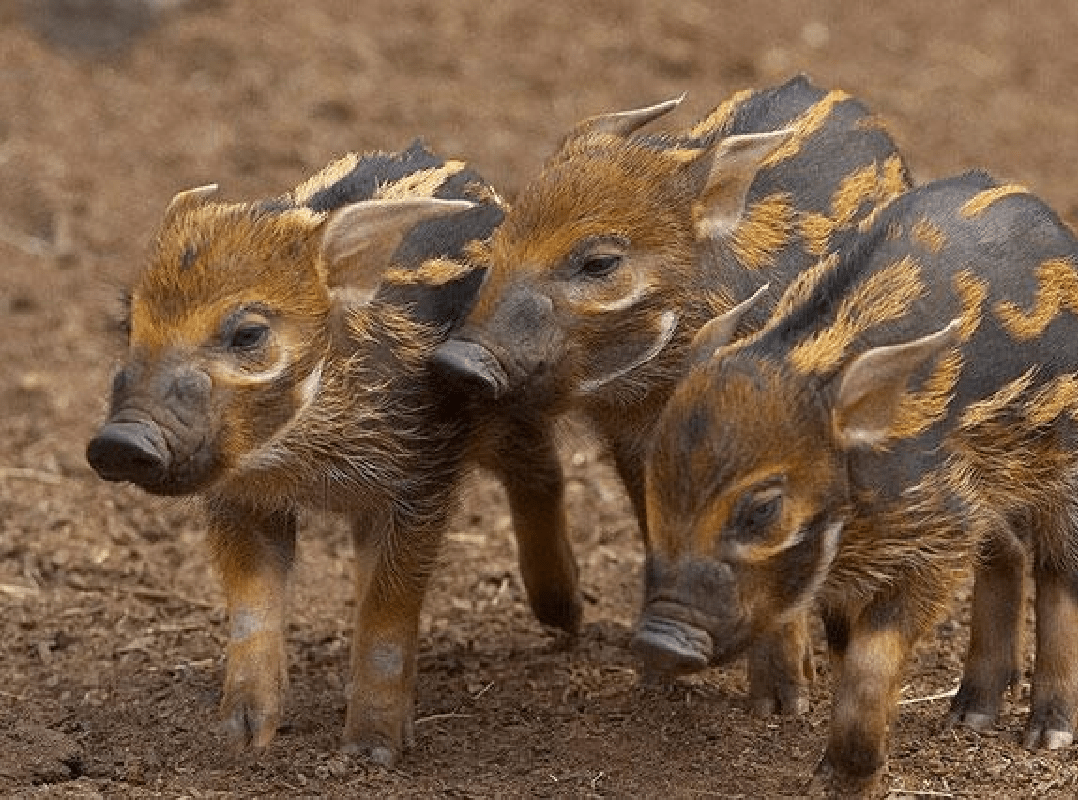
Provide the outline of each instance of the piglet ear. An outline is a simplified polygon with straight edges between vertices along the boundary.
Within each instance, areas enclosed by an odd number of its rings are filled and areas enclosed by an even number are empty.
[[[358,202],[333,211],[323,227],[321,246],[322,264],[327,273],[324,277],[329,285],[346,285],[351,294],[372,297],[402,240],[418,223],[434,217],[466,211],[476,205],[468,201],[427,198],[412,198],[395,200],[370,200]]]
[[[668,113],[678,106],[686,98],[684,93],[677,97],[654,105],[625,111],[602,114],[587,118],[577,124],[563,139],[563,145],[579,137],[595,134],[606,134],[626,137],[650,122]]]
[[[857,356],[842,372],[832,415],[833,430],[843,447],[881,447],[889,437],[889,431],[895,419],[909,379],[915,370],[939,357],[943,352],[958,345],[961,340],[961,319],[955,319],[942,330],[903,344],[873,348]]]
[[[689,168],[700,171],[703,178],[696,205],[695,225],[697,237],[703,239],[727,235],[737,227],[743,217],[749,188],[766,158],[788,141],[795,131],[793,127],[761,133],[728,136],[718,141],[690,163]]]
[[[691,342],[688,359],[690,367],[710,360],[718,350],[728,345],[734,340],[737,328],[743,316],[759,303],[769,288],[769,284],[765,284],[747,299],[720,315],[712,319],[699,330]]]
[[[182,211],[194,208],[206,202],[218,192],[218,184],[209,184],[178,192],[171,200],[166,209],[165,218],[171,217]]]

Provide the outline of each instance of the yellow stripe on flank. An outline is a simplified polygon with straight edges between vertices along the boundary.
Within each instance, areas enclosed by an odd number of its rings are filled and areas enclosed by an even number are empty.
[[[806,250],[811,254],[821,257],[827,253],[831,236],[837,227],[836,222],[826,215],[815,212],[805,212],[800,215],[800,232]]]
[[[777,149],[760,164],[761,168],[772,167],[796,155],[799,151],[804,141],[823,126],[837,104],[849,98],[848,94],[841,90],[833,90],[799,116],[791,125],[796,131],[785,144]]]
[[[689,137],[702,138],[717,133],[725,133],[727,128],[738,108],[749,98],[755,94],[755,90],[748,89],[737,92],[717,107],[705,118],[692,127],[689,131]]]
[[[354,169],[358,163],[360,157],[354,153],[350,153],[333,162],[295,188],[292,193],[294,199],[298,205],[304,205],[317,193],[335,184]]]
[[[472,267],[449,258],[436,258],[425,261],[418,269],[406,269],[394,268],[387,271],[383,278],[383,282],[400,285],[421,285],[436,286],[443,285],[459,278],[472,271]]]
[[[1031,367],[1026,373],[1010,382],[992,395],[980,401],[972,403],[965,408],[960,419],[960,427],[967,429],[973,429],[984,425],[999,417],[1004,410],[1014,404],[1019,396],[1023,393],[1032,385],[1036,367]]]
[[[777,193],[763,198],[748,208],[745,215],[732,234],[730,244],[740,263],[746,268],[756,270],[773,266],[775,255],[789,242],[794,230],[795,213],[789,194]]]
[[[920,266],[911,257],[906,257],[872,275],[847,296],[840,305],[833,324],[793,349],[788,357],[792,365],[800,373],[824,373],[837,367],[850,344],[865,330],[908,313],[910,306],[924,291]]]
[[[405,176],[394,182],[385,184],[379,187],[374,194],[373,199],[382,199],[389,200],[422,197],[431,197],[449,178],[465,169],[465,162],[452,160],[446,162],[441,166],[415,172]]]
[[[988,283],[977,278],[970,270],[962,270],[954,276],[953,281],[955,291],[962,303],[962,311],[961,334],[963,341],[967,341],[978,328],[981,322],[984,302],[988,295]]]
[[[898,156],[891,156],[881,164],[873,163],[853,172],[842,181],[831,200],[831,216],[814,212],[804,212],[801,217],[801,234],[809,252],[822,257],[827,251],[831,237],[835,230],[847,227],[855,218],[859,209],[867,202],[873,206],[866,218],[859,223],[861,230],[866,230],[872,223],[879,211],[909,187],[903,163]]]
[[[706,150],[702,148],[670,148],[662,150],[662,154],[667,157],[680,164],[686,164],[700,157]]]
[[[998,200],[1011,195],[1029,193],[1025,187],[1015,184],[1010,184],[982,191],[973,196],[960,208],[960,215],[967,218],[973,217],[985,211],[990,205]]]
[[[777,320],[803,303],[813,292],[824,276],[834,269],[838,261],[837,253],[832,253],[809,268],[798,274],[791,282],[780,298],[772,314],[771,319]]]
[[[925,382],[921,391],[905,392],[901,397],[896,414],[888,433],[892,438],[911,438],[918,435],[945,416],[963,365],[962,355],[954,348],[946,357],[939,359],[935,369]]]
[[[946,244],[946,236],[943,230],[928,218],[920,218],[911,228],[911,237],[932,253],[938,254]]]
[[[1078,314],[1078,276],[1069,257],[1048,260],[1039,265],[1036,271],[1038,286],[1033,308],[1027,313],[1009,301],[1001,301],[995,307],[995,312],[1001,323],[1010,335],[1019,340],[1028,340],[1040,335],[1063,308]]]
[[[882,188],[881,199],[891,199],[904,192],[911,187],[905,165],[901,157],[894,153],[884,161],[882,173],[881,190]]]
[[[1025,404],[1025,413],[1030,423],[1035,426],[1045,425],[1052,422],[1065,411],[1069,411],[1073,417],[1078,406],[1078,374],[1062,374],[1037,391]]]
[[[839,226],[846,226],[853,219],[861,205],[866,202],[878,200],[879,180],[876,164],[872,163],[852,172],[842,180],[832,199],[831,204],[832,215]]]

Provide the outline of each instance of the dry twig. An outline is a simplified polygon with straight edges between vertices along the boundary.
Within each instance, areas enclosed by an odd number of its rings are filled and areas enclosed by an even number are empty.
[[[416,725],[422,724],[427,722],[436,721],[447,719],[460,718],[470,718],[476,715],[457,713],[442,713],[419,718],[414,721]]]
[[[10,467],[0,467],[0,479],[14,479],[35,481],[52,485],[65,485],[70,479],[58,474],[28,468]]]
[[[957,694],[958,688],[957,686],[949,690],[942,693],[916,698],[910,698],[899,701],[898,705],[909,705],[924,702],[929,702],[952,697]]]
[[[209,610],[213,610],[217,607],[215,604],[192,598],[173,592],[158,590],[146,587],[134,587],[119,585],[112,585],[104,586],[85,583],[79,580],[73,580],[69,575],[67,583],[70,587],[79,591],[104,593],[117,592],[143,599],[154,601],[177,601],[198,608]]]
[[[6,594],[20,599],[37,595],[40,591],[37,587],[8,584],[0,584],[0,594]]]

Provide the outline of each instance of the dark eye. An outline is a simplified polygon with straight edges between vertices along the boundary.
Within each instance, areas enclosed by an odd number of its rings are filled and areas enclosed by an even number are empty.
[[[747,526],[754,528],[761,528],[770,524],[775,518],[781,506],[782,499],[780,495],[776,495],[768,500],[755,504],[750,509],[746,522]]]
[[[590,278],[599,278],[607,276],[616,270],[622,264],[622,256],[614,254],[589,255],[583,259],[579,267],[578,273],[581,277]]]
[[[750,536],[762,534],[775,522],[782,508],[783,496],[781,490],[772,489],[747,498],[737,517],[737,528],[742,535]]]
[[[264,323],[247,323],[239,326],[232,334],[228,344],[229,348],[235,350],[253,350],[264,344],[269,335],[270,327]]]

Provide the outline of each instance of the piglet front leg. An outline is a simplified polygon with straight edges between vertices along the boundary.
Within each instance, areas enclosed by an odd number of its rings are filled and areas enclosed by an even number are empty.
[[[881,614],[878,609],[864,612],[848,630],[848,638],[837,647],[829,630],[834,676],[834,687],[830,733],[824,757],[808,789],[811,796],[875,798],[886,794],[883,780],[886,766],[888,729],[896,710],[902,669],[915,639],[906,633],[899,613],[892,608]]]
[[[419,617],[430,571],[436,561],[443,525],[436,526],[436,530],[410,530],[405,535],[388,533],[388,523],[373,535],[357,522],[353,527],[357,559],[355,632],[353,641],[347,717],[343,737],[343,750],[367,757],[377,764],[392,765],[399,760],[404,750],[413,744]]]
[[[268,746],[280,725],[288,681],[284,632],[286,623],[287,585],[294,557],[297,518],[291,511],[267,513],[235,505],[211,504],[209,538],[213,560],[221,576],[228,607],[230,629],[221,714],[224,729],[234,746],[260,749]]]

